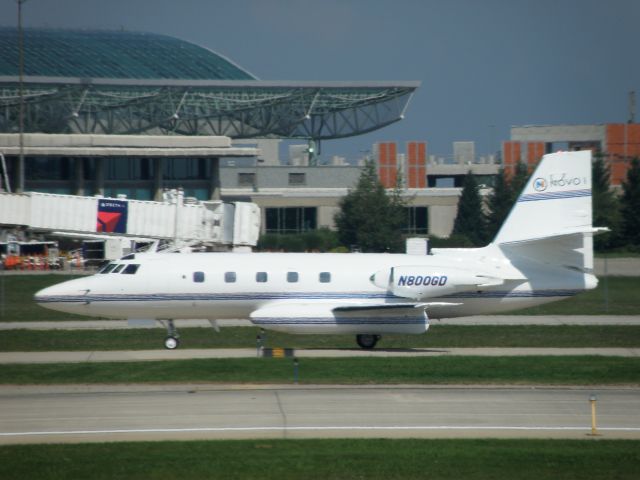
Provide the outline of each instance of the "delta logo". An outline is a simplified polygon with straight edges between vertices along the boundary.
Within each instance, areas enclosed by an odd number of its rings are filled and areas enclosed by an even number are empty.
[[[128,207],[128,203],[126,201],[116,200],[99,200],[98,205],[96,231],[104,233],[126,233]]]

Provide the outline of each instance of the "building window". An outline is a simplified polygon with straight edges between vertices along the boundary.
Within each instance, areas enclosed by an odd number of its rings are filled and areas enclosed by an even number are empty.
[[[166,180],[205,180],[210,177],[210,162],[208,158],[167,158],[165,162],[163,175]]]
[[[299,233],[317,229],[317,208],[313,207],[284,207],[282,208],[266,208],[265,216],[266,220],[266,233]]]
[[[238,186],[241,187],[251,187],[255,186],[256,182],[256,174],[254,173],[240,172],[242,173],[238,173]]]
[[[266,283],[268,279],[268,277],[267,272],[257,272],[256,275],[256,282],[261,283]]]
[[[291,186],[295,186],[306,185],[306,174],[304,173],[289,173],[288,176],[288,184]]]
[[[205,278],[205,276],[204,272],[198,271],[193,273],[193,281],[197,283],[201,283],[204,282]]]
[[[330,283],[331,281],[331,273],[329,272],[320,272],[319,277],[319,282],[322,283]]]
[[[428,207],[407,207],[405,210],[405,223],[401,231],[406,234],[428,234]]]
[[[149,180],[153,178],[153,162],[148,158],[105,158],[105,162],[106,180]]]
[[[298,272],[287,272],[287,282],[291,283],[295,283],[298,282],[299,278]]]
[[[235,283],[236,281],[236,272],[225,272],[224,277],[226,283]]]
[[[25,176],[25,180],[67,180],[71,179],[71,160],[67,157],[28,157],[26,161]]]

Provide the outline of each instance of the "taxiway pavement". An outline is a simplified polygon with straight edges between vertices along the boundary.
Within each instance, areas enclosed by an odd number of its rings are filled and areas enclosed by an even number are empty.
[[[590,394],[597,394],[597,432],[604,438],[640,438],[640,389],[613,387],[566,387],[408,386],[370,387],[320,386],[314,387],[206,385],[123,385],[77,386],[0,386],[0,444],[25,443],[143,440],[248,438],[409,437],[522,437],[587,438],[591,430]]]
[[[109,351],[58,351],[36,352],[0,352],[0,364],[33,364],[123,362],[156,361],[198,359],[253,358],[262,356],[261,352],[254,348],[225,348],[223,349],[131,350]],[[489,357],[506,356],[590,356],[640,357],[640,348],[519,348],[448,348],[376,349],[372,350],[352,349],[322,349],[306,348],[296,349],[292,352],[297,358],[400,357],[467,356],[485,356]]]

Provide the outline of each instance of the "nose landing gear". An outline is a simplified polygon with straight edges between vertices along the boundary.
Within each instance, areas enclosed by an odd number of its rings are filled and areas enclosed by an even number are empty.
[[[173,350],[177,348],[180,344],[179,335],[175,327],[173,319],[169,319],[166,324],[167,332],[167,336],[164,341],[164,347],[169,350]]]

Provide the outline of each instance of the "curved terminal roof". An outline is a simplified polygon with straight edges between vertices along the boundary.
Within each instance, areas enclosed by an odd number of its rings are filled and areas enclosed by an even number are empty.
[[[128,32],[78,31],[26,29],[24,40],[25,73],[24,80],[25,132],[52,133],[144,134],[221,135],[236,138],[303,138],[319,140],[352,136],[375,130],[403,118],[408,101],[420,82],[299,82],[261,81],[229,60],[211,51],[177,39],[160,35]],[[8,133],[17,132],[20,106],[19,81],[17,73],[18,38],[16,28],[0,28],[0,132]]]
[[[137,79],[195,79],[244,80],[255,79],[251,74],[220,55],[197,45],[172,37],[148,33],[115,31],[39,29],[29,28],[24,30],[24,72],[25,76]],[[17,29],[0,27],[0,75],[6,76],[17,75],[19,60],[17,38]]]

